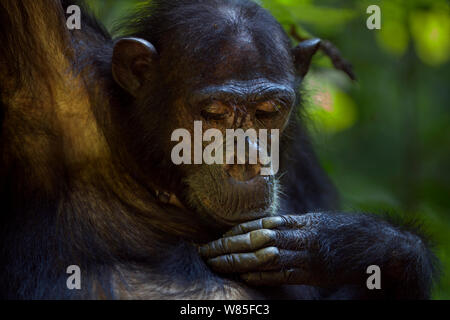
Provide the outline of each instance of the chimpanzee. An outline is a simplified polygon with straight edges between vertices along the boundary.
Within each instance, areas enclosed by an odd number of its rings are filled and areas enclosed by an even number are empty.
[[[339,212],[335,190],[319,165],[304,127],[305,120],[302,116],[300,88],[313,56],[324,42],[316,39],[304,40],[294,47],[280,24],[264,9],[251,0],[154,0],[126,20],[119,30],[121,36],[114,40],[83,5],[81,30],[67,30],[65,11],[75,1],[57,0],[24,1],[2,0],[0,4],[0,85],[2,110],[1,155],[1,257],[0,288],[3,299],[296,299],[429,298],[436,268],[435,259],[425,239],[412,227],[389,222],[378,215]],[[170,153],[175,144],[170,135],[179,127],[193,132],[194,121],[201,121],[204,129],[278,129],[280,133],[280,170],[276,176],[262,176],[260,164],[173,164]],[[381,287],[373,289],[367,287],[367,269],[373,265],[380,267]],[[81,287],[73,289],[68,286],[68,266],[77,266],[81,272]]]

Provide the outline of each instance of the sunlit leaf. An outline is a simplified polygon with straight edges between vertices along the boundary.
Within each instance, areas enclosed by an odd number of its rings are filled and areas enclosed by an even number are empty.
[[[353,126],[357,120],[357,110],[356,105],[352,98],[333,84],[331,83],[316,79],[310,79],[307,86],[311,92],[311,94],[307,100],[306,109],[310,118],[314,122],[314,126],[321,130],[331,133],[334,133],[345,130]]]
[[[425,63],[434,66],[439,65],[449,60],[450,54],[450,40],[449,36],[450,32],[450,15],[448,11],[436,10],[432,11],[415,11],[411,13],[410,20],[411,32],[413,36],[417,53],[421,60]]]

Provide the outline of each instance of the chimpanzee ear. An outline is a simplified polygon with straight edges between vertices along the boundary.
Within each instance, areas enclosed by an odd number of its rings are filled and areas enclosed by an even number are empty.
[[[317,39],[311,39],[300,42],[298,46],[293,49],[292,54],[293,54],[295,67],[298,75],[302,77],[306,75],[309,69],[311,62],[312,58],[319,48],[320,48],[321,40],[316,38]]]
[[[146,40],[138,38],[124,38],[117,41],[114,46],[112,61],[112,72],[114,80],[124,89],[134,96],[136,96],[142,85],[149,76],[153,66],[158,56],[157,52],[154,46]]]

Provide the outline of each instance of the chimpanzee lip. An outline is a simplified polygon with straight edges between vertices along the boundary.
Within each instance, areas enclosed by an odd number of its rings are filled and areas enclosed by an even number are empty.
[[[257,175],[250,179],[245,181],[235,179],[230,175],[228,175],[228,179],[227,179],[230,184],[237,185],[247,185],[252,186],[250,185],[258,184],[264,181],[265,183],[269,183],[271,179],[271,177],[269,176],[265,176]]]
[[[271,216],[270,212],[266,210],[260,210],[262,211],[257,211],[238,215],[234,218],[225,218],[221,216],[218,216],[220,219],[229,224],[235,225],[241,223],[249,221],[256,220],[267,217]]]

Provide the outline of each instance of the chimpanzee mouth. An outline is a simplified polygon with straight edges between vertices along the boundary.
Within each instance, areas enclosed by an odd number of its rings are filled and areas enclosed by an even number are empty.
[[[242,181],[229,177],[227,183],[231,185],[233,189],[237,190],[236,194],[242,193],[246,199],[241,202],[242,207],[236,206],[236,212],[227,212],[228,214],[224,215],[220,215],[220,219],[229,224],[236,224],[261,218],[272,215],[271,206],[274,200],[273,184],[276,182],[273,176],[264,176],[258,175],[247,181]],[[224,205],[230,205],[230,204],[227,198]]]
[[[236,217],[229,218],[225,218],[221,216],[216,216],[216,220],[217,219],[230,226],[232,226],[249,221],[255,220],[271,216],[273,211],[269,210],[259,210],[261,211],[256,211],[242,214]]]
[[[208,216],[222,225],[231,226],[238,224],[242,222],[254,220],[272,215],[273,209],[273,205],[276,201],[277,197],[276,187],[277,183],[273,176],[262,176],[258,175],[246,181],[237,180],[232,177],[223,175],[220,180],[214,175],[204,175],[201,182],[197,179],[192,178],[188,183],[189,187],[188,198],[189,205],[201,214]]]

